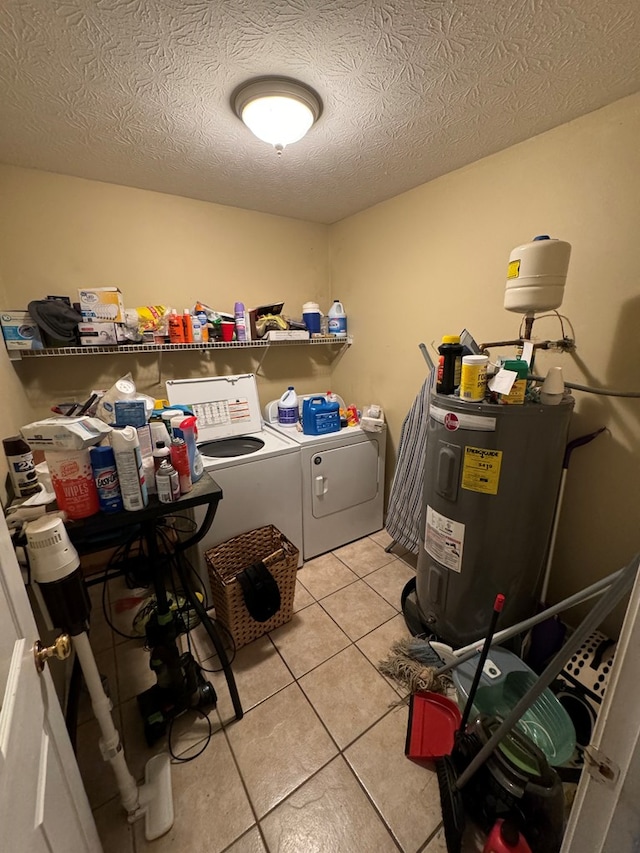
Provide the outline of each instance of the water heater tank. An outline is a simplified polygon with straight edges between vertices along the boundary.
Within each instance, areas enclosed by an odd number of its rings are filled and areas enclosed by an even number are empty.
[[[517,247],[510,254],[504,300],[504,308],[521,314],[541,312],[558,308],[562,302],[571,251],[571,244],[542,235],[535,238],[530,242]]]
[[[457,398],[435,394],[431,400],[426,454],[420,548],[417,568],[416,591],[419,615],[426,628],[456,648],[485,637],[497,593],[507,596],[498,627],[505,628],[536,613],[552,525],[570,419],[574,401],[568,394],[556,407],[530,403],[517,406],[503,406],[486,403],[467,403]]]

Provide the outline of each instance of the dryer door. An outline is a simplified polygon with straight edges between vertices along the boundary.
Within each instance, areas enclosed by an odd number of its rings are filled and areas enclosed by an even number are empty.
[[[322,518],[371,501],[377,496],[379,487],[378,466],[379,452],[377,440],[364,441],[313,453],[308,462],[311,488],[312,514],[314,518]]]

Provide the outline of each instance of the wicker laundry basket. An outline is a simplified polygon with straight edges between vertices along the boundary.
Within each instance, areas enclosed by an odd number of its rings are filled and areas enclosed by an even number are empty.
[[[299,551],[274,525],[268,525],[237,536],[210,549],[205,553],[216,617],[231,634],[237,648],[246,645],[266,633],[288,622],[292,616]],[[238,574],[258,561],[262,561],[272,574],[279,588],[281,603],[280,609],[267,622],[258,622],[252,618],[246,606],[241,586],[237,578]]]

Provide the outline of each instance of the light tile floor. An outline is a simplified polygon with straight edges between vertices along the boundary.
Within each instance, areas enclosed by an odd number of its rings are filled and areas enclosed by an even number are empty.
[[[245,714],[237,723],[222,673],[207,673],[218,694],[218,707],[209,714],[213,734],[204,752],[192,761],[171,766],[176,820],[167,836],[147,844],[141,823],[129,827],[121,809],[112,773],[98,755],[98,731],[86,698],[79,714],[78,760],[106,853],[163,853],[170,850],[209,853],[381,853],[388,851],[446,853],[436,775],[404,758],[408,711],[403,690],[375,669],[393,641],[407,635],[399,604],[402,587],[415,571],[411,555],[384,552],[390,540],[384,530],[308,562],[298,572],[294,616],[289,623],[239,650],[232,664]],[[154,752],[166,749],[166,740],[147,748],[135,696],[155,681],[142,642],[113,635],[103,617],[99,588],[93,588],[94,612],[91,640],[100,670],[109,680],[116,724],[121,733],[129,766],[137,780],[143,777],[145,763]],[[201,749],[209,731],[206,721],[189,712],[176,720],[172,735],[173,752],[184,758]],[[126,633],[131,620],[128,610],[145,591],[128,591],[120,579],[110,583],[106,602],[117,625]],[[191,632],[193,650],[205,668],[214,669],[217,659],[202,626]],[[481,850],[482,842],[471,830],[465,840],[465,851]]]

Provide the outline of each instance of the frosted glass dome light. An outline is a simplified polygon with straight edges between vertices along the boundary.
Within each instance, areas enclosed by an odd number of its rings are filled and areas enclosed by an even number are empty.
[[[319,97],[309,88],[298,82],[284,78],[261,78],[244,84],[234,95],[232,101],[235,112],[258,139],[273,145],[277,152],[281,154],[285,146],[296,142],[303,138],[321,114],[322,106]]]

